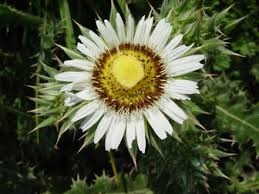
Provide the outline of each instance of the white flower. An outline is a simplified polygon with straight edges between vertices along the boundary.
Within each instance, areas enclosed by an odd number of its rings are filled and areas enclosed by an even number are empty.
[[[74,115],[71,122],[75,122],[80,121],[80,128],[85,131],[97,124],[94,139],[94,143],[98,143],[105,135],[105,146],[106,150],[117,149],[123,137],[126,137],[127,146],[131,149],[133,140],[136,140],[139,150],[144,154],[146,146],[146,132],[148,123],[160,139],[164,139],[173,132],[173,128],[167,118],[168,117],[178,123],[182,124],[187,117],[183,110],[172,99],[183,100],[191,99],[187,95],[192,94],[199,93],[197,82],[181,79],[177,79],[177,77],[202,68],[204,65],[200,63],[205,57],[201,55],[182,56],[190,50],[192,46],[179,45],[184,35],[180,34],[171,39],[172,26],[163,19],[154,26],[152,17],[147,18],[143,17],[135,27],[133,17],[129,15],[125,24],[118,13],[116,16],[116,27],[114,28],[108,20],[101,21],[97,19],[96,24],[100,35],[99,35],[90,30],[89,37],[79,36],[81,43],[78,43],[77,48],[85,57],[84,61],[77,59],[64,61],[64,65],[75,69],[75,71],[66,71],[56,75],[54,79],[64,82],[69,82],[60,91],[65,92],[66,96],[65,105],[72,106],[78,103],[85,103]]]

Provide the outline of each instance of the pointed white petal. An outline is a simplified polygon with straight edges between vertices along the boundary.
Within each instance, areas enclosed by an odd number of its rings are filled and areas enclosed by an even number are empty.
[[[72,60],[68,60],[64,61],[64,66],[77,68],[83,70],[88,71],[92,70],[94,64],[91,62],[86,60],[74,59]]]
[[[85,100],[92,100],[96,98],[96,96],[94,92],[90,87],[86,87],[85,89],[75,94],[78,98]]]
[[[146,143],[145,132],[145,128],[144,119],[142,115],[139,115],[136,119],[136,126],[135,124],[136,128],[136,132],[137,142],[139,150],[143,153],[145,153]]]
[[[171,61],[168,65],[167,69],[169,69],[169,74],[173,74],[174,76],[181,75],[197,70],[203,67],[203,64],[200,63],[200,61],[205,59],[205,56],[203,55],[193,55],[185,57],[184,57]]]
[[[84,80],[82,81],[84,82],[73,82],[62,87],[60,91],[61,92],[75,90],[75,91],[79,91],[83,90],[90,79],[90,77]]]
[[[134,38],[134,32],[135,22],[132,16],[130,15],[129,14],[127,22],[126,35],[127,33],[126,41],[128,42],[132,42]]]
[[[105,143],[105,149],[106,151],[110,151],[111,149],[112,134],[112,131],[113,133],[111,126],[108,130],[107,134],[106,132]],[[111,125],[112,127],[112,122]]]
[[[203,55],[190,55],[192,56],[188,56],[184,57],[174,60],[172,62],[171,61],[169,65],[181,65],[187,63],[193,63],[200,62],[200,61],[205,59],[205,56]]]
[[[109,34],[109,30],[107,28],[101,21],[97,20],[96,23],[98,29],[105,42],[106,42],[108,46],[112,46],[112,39],[110,35]]]
[[[111,24],[108,20],[104,20],[106,27],[106,28],[108,31],[109,35],[111,39],[111,44],[114,46],[118,46],[120,43],[119,39],[114,29]]]
[[[149,43],[155,48],[153,49],[155,49],[160,52],[161,51],[163,50],[171,34],[172,28],[170,24],[165,23],[165,24],[162,28],[158,35],[154,38],[152,42]]]
[[[153,23],[153,17],[149,18],[144,22],[146,22],[146,26],[145,31],[143,36],[144,38],[144,43],[147,44],[149,40],[152,27]]]
[[[99,104],[95,101],[93,101],[85,105],[77,111],[71,121],[74,122],[75,122],[91,114],[96,111],[99,108]]]
[[[173,131],[173,129],[170,123],[163,113],[157,108],[153,108],[150,114],[152,114],[151,119],[153,119],[153,122],[156,122],[157,126],[156,128],[160,128],[166,132],[171,135]]]
[[[119,13],[117,13],[116,18],[116,25],[119,39],[121,43],[125,42],[126,40],[125,26],[123,21]]]
[[[167,53],[170,53],[172,49],[174,49],[181,41],[183,37],[183,36],[184,35],[180,34],[176,36],[166,45],[167,46],[163,49],[162,54],[163,58],[165,56],[169,54]]]
[[[79,35],[79,38],[84,45],[89,49],[90,49],[95,56],[96,57],[98,57],[101,52],[102,52],[97,45],[87,38],[81,35]]]
[[[144,114],[147,119],[147,120],[153,129],[154,131],[160,139],[165,139],[167,136],[165,131],[165,127],[164,129],[161,124],[159,119],[160,119],[161,114],[159,113],[161,113],[158,109],[154,108],[152,109],[147,109],[144,113]]]
[[[117,119],[117,120],[116,124],[112,130],[113,130],[112,135],[111,148],[113,149],[117,149],[119,145],[120,144],[125,132],[126,126],[126,122],[124,116],[119,116]]]
[[[132,148],[132,143],[133,141],[136,137],[136,127],[135,122],[136,122],[134,118],[131,117],[127,120],[126,133],[127,144],[129,148]]]
[[[142,43],[144,39],[143,40],[143,35],[145,31],[146,25],[145,21],[144,20],[144,16],[143,16],[137,25],[135,34],[134,39],[134,43]]]
[[[89,31],[89,34],[91,38],[98,46],[101,50],[102,51],[104,51],[108,49],[108,48],[104,41],[96,34],[92,31]]]
[[[160,105],[160,109],[167,115],[172,119],[177,122],[181,124],[183,123],[183,121],[187,119],[187,117],[186,115],[181,108],[177,105],[171,100],[169,99],[164,98],[162,99],[161,100]]]
[[[78,72],[68,71],[66,72],[60,73],[54,76],[55,79],[59,81],[70,82],[78,82],[83,81],[89,78],[90,76],[91,75],[87,72]]]
[[[66,98],[64,102],[64,105],[70,107],[68,106],[72,106],[82,101],[83,100],[79,98],[74,94],[69,92],[65,92],[65,96]]]
[[[94,138],[94,142],[95,144],[99,142],[100,140],[104,135],[110,127],[112,120],[113,117],[107,113],[103,116],[103,117],[98,125],[97,129],[96,130]]]
[[[169,93],[171,94],[168,94],[171,98],[179,100],[191,100],[189,99],[191,98],[186,95],[174,93]]]
[[[197,82],[192,81],[188,80],[169,80],[166,85],[166,91],[170,91],[171,93],[184,94],[192,94],[196,93],[199,94],[199,92]]]
[[[153,41],[155,41],[158,36],[159,38],[159,35],[162,31],[163,29],[164,31],[163,27],[165,24],[165,19],[162,19],[162,21],[161,19],[155,27],[150,37],[149,45],[151,46],[153,45]]]
[[[197,70],[203,67],[204,65],[198,62],[196,63],[188,63],[180,65],[175,65],[170,67],[169,71],[172,76],[178,76],[186,74]]]
[[[85,44],[77,43],[77,49],[86,56],[90,58],[91,59],[95,60],[96,58],[95,54],[89,49],[85,47],[87,46],[83,45]]]
[[[171,62],[183,55],[192,48],[193,44],[192,44],[189,46],[182,45],[170,51],[165,57],[167,63],[170,64],[170,61]],[[168,65],[170,66],[172,65]]]
[[[149,43],[148,44],[152,47],[158,51],[162,51],[160,50],[163,49],[168,40],[168,39],[170,36],[172,28],[170,24],[165,22],[165,19],[162,19],[157,25],[153,31],[150,37]]]
[[[93,113],[94,114],[90,117],[92,118],[87,118],[82,124],[80,127],[82,130],[84,132],[90,128],[99,121],[99,119],[103,116],[104,112],[104,110],[102,109],[100,109]]]
[[[115,116],[113,116],[113,118],[111,122],[110,126],[106,135],[105,142],[105,147],[106,151],[110,151],[112,148],[112,137],[114,130],[115,126],[116,128],[117,122],[117,117]]]

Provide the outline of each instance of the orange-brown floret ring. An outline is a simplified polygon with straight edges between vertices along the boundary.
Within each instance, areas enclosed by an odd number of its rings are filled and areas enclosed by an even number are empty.
[[[164,85],[166,81],[167,77],[165,71],[164,65],[161,60],[160,56],[159,56],[151,49],[145,46],[126,43],[127,44],[122,44],[118,47],[114,48],[100,56],[95,65],[92,76],[92,84],[96,91],[100,99],[109,107],[118,112],[130,112],[140,110],[148,107],[154,104],[160,97],[164,92]],[[141,79],[135,81],[135,83],[133,79],[133,85],[129,86],[118,80],[118,76],[114,74],[113,69],[114,64],[115,66],[116,60],[123,58],[128,57],[134,58],[135,61],[141,65],[141,67],[137,67],[136,74],[141,70],[138,69],[143,69],[143,77],[140,77]],[[136,77],[137,75],[131,75]]]

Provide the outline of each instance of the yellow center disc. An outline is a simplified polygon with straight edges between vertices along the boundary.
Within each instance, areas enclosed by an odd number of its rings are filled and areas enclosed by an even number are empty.
[[[121,55],[113,61],[112,70],[113,75],[116,79],[119,84],[129,89],[135,86],[138,82],[144,78],[144,70],[140,61],[134,57],[133,56],[129,56]]]

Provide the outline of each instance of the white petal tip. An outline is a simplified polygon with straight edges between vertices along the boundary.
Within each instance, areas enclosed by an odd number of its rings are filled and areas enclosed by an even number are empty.
[[[140,150],[142,154],[145,154],[145,149],[143,150],[144,149]]]

